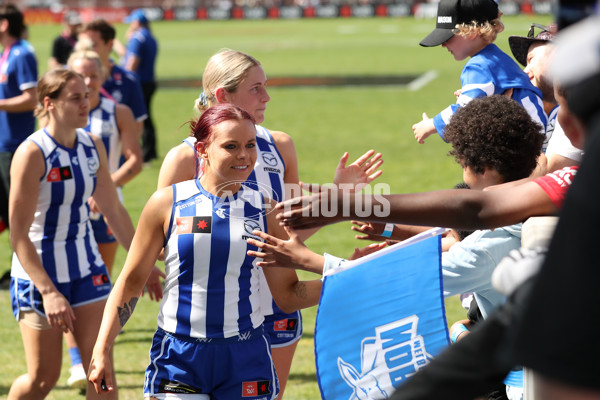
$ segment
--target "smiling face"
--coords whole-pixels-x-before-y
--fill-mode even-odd
[[[219,123],[211,127],[211,137],[206,145],[200,145],[198,151],[205,163],[204,172],[200,180],[204,188],[214,194],[219,195],[219,190],[228,190],[234,192],[238,190],[240,184],[246,180],[252,171],[257,158],[256,145],[256,130],[254,125],[249,119],[239,120],[231,119]]]
[[[552,83],[548,78],[547,73],[547,67],[549,63],[552,47],[552,45],[546,42],[535,42],[530,45],[527,55],[527,65],[524,70],[533,85],[539,88],[542,92],[542,97],[544,101],[554,103],[555,101]]]
[[[234,93],[225,92],[225,100],[246,110],[255,120],[257,124],[264,122],[267,103],[271,100],[267,92],[266,87],[267,78],[263,69],[259,64],[250,68],[245,79],[240,84]]]
[[[44,101],[45,106],[49,113],[52,122],[62,128],[72,129],[85,127],[87,125],[88,115],[90,108],[90,104],[88,98],[88,91],[83,79],[78,77],[69,80],[57,98],[53,99],[46,97]]]

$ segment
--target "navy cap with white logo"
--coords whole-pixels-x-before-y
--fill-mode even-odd
[[[448,40],[454,35],[453,30],[457,24],[477,22],[478,23],[484,23],[498,18],[498,4],[493,0],[442,0],[439,2],[436,22],[436,28],[425,38],[420,43],[421,46],[430,47],[441,45]]]

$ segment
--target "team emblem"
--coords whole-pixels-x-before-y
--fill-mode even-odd
[[[247,233],[252,235],[253,230],[263,231],[262,230],[258,221],[252,220],[247,218],[244,222],[244,228]]]
[[[263,153],[262,156],[263,160],[267,165],[272,166],[276,166],[278,163],[278,161],[276,157],[271,153]]]

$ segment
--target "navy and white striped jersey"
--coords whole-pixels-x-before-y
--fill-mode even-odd
[[[170,223],[166,238],[165,251],[166,278],[164,284],[164,294],[158,319],[158,326],[168,332],[199,338],[227,338],[259,327],[264,320],[259,299],[259,268],[255,266],[257,259],[246,255],[248,249],[257,249],[246,242],[247,237],[259,238],[252,235],[254,228],[266,232],[266,218],[264,210],[264,196],[259,192],[244,186],[234,195],[219,198],[205,191],[198,180],[190,180],[173,185],[173,204]]]
[[[120,166],[120,161],[122,153],[122,146],[119,129],[116,118],[116,108],[117,102],[102,95],[101,94],[98,106],[91,110],[88,119],[88,124],[86,127],[89,133],[101,139],[106,149],[108,160],[108,168],[111,173],[115,172]]]
[[[55,282],[64,283],[90,275],[90,265],[102,266],[103,262],[98,252],[89,222],[89,209],[87,201],[96,188],[96,174],[100,164],[97,149],[92,139],[84,129],[77,129],[77,140],[74,148],[66,148],[57,143],[43,128],[27,137],[40,148],[46,163],[44,175],[41,179],[36,211],[28,236],[34,245],[49,276]],[[11,276],[25,279],[30,279],[20,263],[17,256],[13,253],[13,258]]]
[[[253,170],[245,183],[248,187],[258,190],[266,197],[274,200],[278,202],[285,200],[285,188],[284,183],[285,165],[284,161],[275,144],[272,136],[267,129],[259,125],[256,125],[257,137],[257,160]],[[261,269],[261,305],[265,316],[281,312],[273,300],[265,277]],[[188,137],[183,141],[194,149],[195,137]],[[196,157],[196,178],[201,175],[200,171],[199,158]]]
[[[433,119],[435,127],[439,135],[443,138],[444,129],[458,108],[465,105],[473,99],[498,94],[502,94],[509,89],[513,89],[512,99],[520,103],[527,111],[534,121],[540,125],[540,133],[546,134],[547,117],[544,111],[541,91],[531,84],[530,80],[513,59],[501,50],[494,44],[490,44],[469,59],[461,73],[461,93],[457,100],[456,104],[451,105],[438,114]]]

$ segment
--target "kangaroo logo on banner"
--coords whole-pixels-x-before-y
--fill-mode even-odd
[[[436,355],[448,345],[448,332],[445,319],[444,302],[441,279],[441,246],[439,234],[444,230],[433,229],[419,236],[358,260],[345,263],[342,268],[331,271],[325,274],[315,331],[315,348],[318,380],[322,398],[328,400],[388,399],[399,385],[426,365]]]

